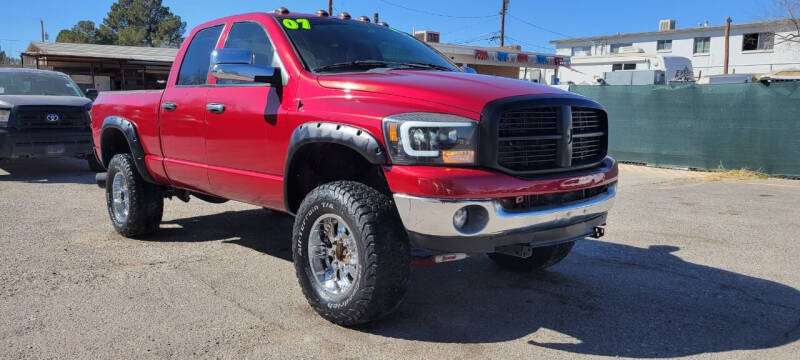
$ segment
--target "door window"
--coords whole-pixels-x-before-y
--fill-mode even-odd
[[[254,55],[254,64],[262,66],[277,67],[275,63],[274,49],[264,29],[260,24],[252,22],[238,22],[233,24],[224,48],[233,48],[246,49],[252,51]]]
[[[211,27],[198,31],[190,43],[185,55],[179,71],[177,85],[202,85],[206,84],[208,76],[210,64],[210,57],[211,53],[215,47],[223,27],[221,24],[216,26]]]

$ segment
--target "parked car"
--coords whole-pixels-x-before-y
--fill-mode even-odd
[[[601,236],[616,192],[617,164],[607,155],[607,113],[593,100],[553,88],[511,79],[467,73],[414,37],[379,24],[320,15],[297,14],[281,11],[231,16],[203,24],[192,31],[176,56],[165,91],[102,92],[92,108],[94,144],[108,173],[97,174],[98,185],[106,189],[106,202],[113,227],[123,236],[141,237],[159,230],[165,196],[189,200],[190,195],[212,202],[235,200],[295,215],[292,248],[297,279],[310,305],[323,317],[337,324],[352,325],[371,321],[396,309],[407,287],[411,264],[426,265],[485,253],[500,266],[519,271],[542,269],[562,261],[578,239]]]
[[[87,159],[92,171],[105,171],[94,154],[91,142],[91,135],[89,111],[93,102],[81,92],[76,83],[65,74],[52,71],[17,68],[0,68],[0,159],[55,157],[75,157]],[[95,91],[90,91],[90,95],[96,95]]]

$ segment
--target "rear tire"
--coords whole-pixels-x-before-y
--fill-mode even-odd
[[[411,254],[407,236],[402,228],[393,203],[389,197],[366,185],[350,181],[338,181],[319,186],[306,196],[297,212],[294,223],[292,251],[297,277],[304,295],[317,313],[327,320],[340,325],[349,326],[373,321],[390,313],[399,305],[405,293],[410,274]]]
[[[112,223],[116,231],[125,237],[135,237],[154,233],[159,227],[163,213],[163,197],[159,187],[154,184],[146,182],[140,175],[135,166],[134,160],[131,154],[117,154],[111,160],[108,167],[106,191],[106,198],[108,210]]]
[[[522,258],[504,254],[496,253],[489,253],[488,257],[501,267],[510,270],[520,272],[528,272],[545,269],[558,263],[564,259],[569,253],[574,245],[574,241],[545,247],[534,248],[532,257],[526,258]]]

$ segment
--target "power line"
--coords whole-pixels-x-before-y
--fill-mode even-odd
[[[453,18],[467,19],[474,18],[485,18],[497,16],[498,14],[487,15],[475,16],[459,16],[443,14],[429,11],[425,10],[421,10],[408,7],[399,4],[384,0],[379,0],[383,3],[410,11],[430,15],[442,17]]]
[[[529,22],[511,14],[506,15],[517,20],[523,23],[538,29],[568,38],[572,38],[573,36],[562,33],[542,27],[538,25]]]
[[[494,15],[490,18],[486,18],[473,22],[448,29],[449,28],[442,29],[438,29],[440,32],[449,36],[459,33],[465,30],[470,29],[477,25],[486,23],[491,20],[494,20],[500,14]]]
[[[510,39],[523,44],[527,46],[539,48],[548,50],[552,50],[552,46],[550,47],[543,46],[530,43],[513,37],[506,35],[506,38]]]

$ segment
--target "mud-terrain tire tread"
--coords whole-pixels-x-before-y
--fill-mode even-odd
[[[563,260],[570,252],[574,245],[574,241],[545,247],[534,248],[532,257],[526,258],[521,258],[509,255],[497,253],[489,253],[488,257],[501,267],[507,269],[519,272],[529,272],[537,270],[542,270],[552,266]]]
[[[376,320],[394,311],[399,305],[405,293],[410,275],[411,259],[410,246],[406,234],[403,230],[393,202],[389,197],[364,184],[351,181],[336,181],[319,186],[308,194],[300,205],[294,224],[292,252],[297,276],[305,297],[318,314],[327,320],[342,326],[352,326]],[[356,240],[362,243],[362,273],[346,306],[339,308],[329,307],[324,299],[318,297],[312,281],[306,274],[308,260],[298,249],[307,254],[308,229],[301,230],[304,219],[309,227],[317,217],[306,219],[313,205],[323,201],[332,201],[343,214],[339,214],[357,233]]]
[[[135,167],[134,159],[130,153],[116,154],[109,163],[108,169],[106,191],[106,199],[109,216],[116,231],[126,237],[138,237],[151,234],[157,231],[162,220],[164,200],[159,186],[145,181],[140,175]],[[122,172],[128,182],[130,207],[127,220],[123,223],[118,223],[113,215],[112,204],[112,191],[114,175],[118,172]]]

